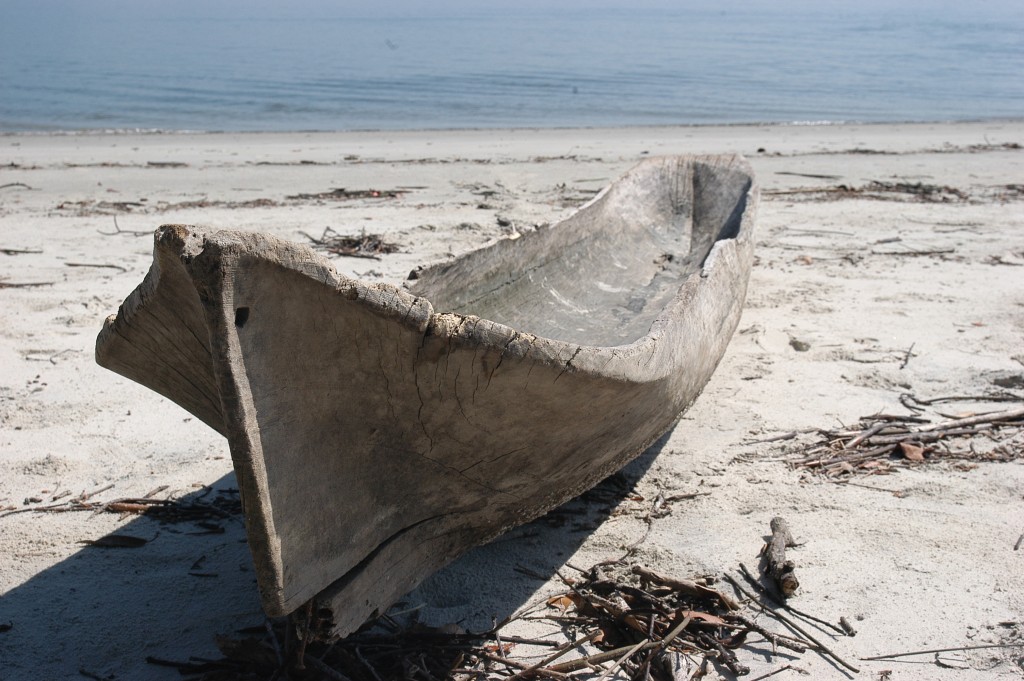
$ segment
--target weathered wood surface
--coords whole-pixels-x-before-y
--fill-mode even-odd
[[[780,516],[776,516],[770,521],[771,537],[764,548],[764,554],[767,571],[774,581],[782,595],[787,598],[793,595],[799,587],[799,582],[795,573],[795,562],[786,558],[786,549],[797,545],[792,535],[787,521]]]
[[[576,496],[635,457],[674,424],[708,381],[738,322],[749,275],[757,191],[748,164],[738,157],[676,157],[645,161],[571,217],[550,227],[422,271],[410,291],[348,279],[312,250],[264,235],[169,225],[157,230],[154,263],[146,279],[106,323],[97,341],[97,362],[174,400],[227,437],[240,486],[263,605],[270,616],[290,613],[311,599],[334,616],[329,628],[336,636],[350,632],[459,554]]]

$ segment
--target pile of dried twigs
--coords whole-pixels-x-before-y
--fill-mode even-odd
[[[904,404],[916,411],[915,415],[878,414],[861,418],[855,427],[827,430],[816,430],[817,440],[796,450],[796,458],[788,459],[791,466],[833,478],[841,478],[859,474],[885,474],[896,468],[943,460],[976,461],[1009,461],[1024,457],[1024,408],[1020,407],[936,421],[921,415],[924,410],[919,405],[928,403],[914,400],[905,396]]]
[[[375,259],[379,260],[381,254],[388,254],[397,252],[399,248],[397,244],[385,241],[381,235],[369,234],[364,230],[357,236],[341,235],[328,226],[319,238],[310,235],[302,232],[317,248],[321,248],[334,255]]]
[[[225,657],[215,660],[192,658],[184,663],[148,657],[149,663],[174,667],[185,676],[198,681],[224,681],[242,679],[328,679],[356,681],[467,679],[487,680],[514,679],[625,678],[660,681],[704,677],[713,667],[733,677],[748,674],[750,669],[741,662],[736,651],[761,643],[789,650],[788,658],[812,649],[836,664],[857,671],[794,621],[795,615],[804,617],[843,636],[854,632],[809,616],[779,602],[769,603],[770,593],[741,565],[742,576],[759,595],[751,594],[736,577],[725,576],[746,603],[715,586],[713,578],[689,580],[665,576],[639,565],[627,566],[613,561],[581,572],[578,578],[563,577],[567,590],[517,614],[489,631],[473,635],[452,627],[401,626],[385,615],[371,628],[330,644],[314,638],[318,614],[310,607],[291,618],[240,631],[242,638],[219,637],[216,643]],[[502,633],[516,618],[554,624],[558,631],[552,638],[528,639]],[[792,633],[773,632],[756,620],[763,617],[780,623]],[[770,675],[796,666],[785,664]]]

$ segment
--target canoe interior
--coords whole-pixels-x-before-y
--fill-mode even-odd
[[[752,181],[748,171],[732,157],[698,157],[697,161],[672,158],[642,164],[573,215],[552,228],[544,226],[515,240],[503,240],[453,261],[425,269],[409,290],[430,300],[436,310],[478,316],[542,337],[588,346],[616,346],[630,344],[646,334],[654,320],[678,292],[684,280],[700,270],[715,241],[736,237]]]

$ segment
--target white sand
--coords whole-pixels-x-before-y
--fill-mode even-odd
[[[805,544],[793,552],[802,586],[794,605],[833,622],[846,615],[860,633],[830,642],[847,659],[910,650],[1024,639],[1024,550],[1012,550],[1024,527],[1024,468],[1020,463],[936,464],[857,480],[871,489],[811,479],[779,462],[787,443],[743,443],[792,430],[837,426],[880,411],[906,414],[898,396],[978,395],[1024,385],[1024,200],[1007,186],[1024,180],[1024,141],[1024,123],[892,126],[664,128],[331,134],[0,136],[0,186],[0,203],[0,249],[36,250],[40,253],[0,254],[0,278],[9,283],[49,282],[48,286],[0,289],[0,508],[24,508],[22,501],[113,486],[96,499],[139,496],[163,484],[175,495],[234,486],[225,440],[156,394],[94,365],[94,334],[149,269],[150,238],[100,234],[115,228],[148,232],[168,221],[264,231],[299,241],[330,226],[345,233],[378,232],[399,243],[403,251],[378,261],[340,258],[338,270],[373,280],[401,281],[416,264],[442,259],[533,224],[557,219],[645,155],[691,152],[741,152],[751,159],[763,188],[755,269],[741,329],[704,394],[660,447],[626,470],[644,501],[627,501],[594,531],[576,532],[540,521],[470,553],[405,599],[426,621],[482,628],[559,587],[516,572],[517,565],[544,575],[615,556],[644,535],[643,514],[658,493],[709,491],[709,495],[675,503],[671,515],[657,520],[633,560],[684,577],[753,567],[771,516],[783,514]],[[0,679],[80,678],[79,671],[122,679],[175,679],[176,671],[145,664],[148,655],[179,660],[217,654],[212,637],[263,622],[242,526],[233,520],[224,534],[190,535],[196,526],[88,513],[21,513],[0,518],[0,626]],[[891,669],[893,679],[1021,678],[1024,648],[970,651],[964,671],[939,667],[931,656],[858,663],[865,679]],[[873,180],[949,185],[971,198],[942,204],[857,198],[814,202],[799,194],[769,194],[803,187],[862,186]],[[285,202],[285,196],[335,189],[410,189],[400,199]],[[78,543],[114,532],[156,539],[139,549],[98,549]],[[844,675],[810,652],[792,662],[822,679]],[[756,676],[780,667],[761,648],[739,651]],[[953,403],[935,407],[947,413],[1006,408],[1007,404]],[[515,624],[528,634],[546,633],[551,626]],[[949,252],[918,256],[890,255],[907,249]]]

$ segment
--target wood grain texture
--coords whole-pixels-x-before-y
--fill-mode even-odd
[[[332,634],[345,635],[466,550],[541,514],[593,485],[638,455],[675,423],[710,378],[738,322],[748,282],[757,191],[748,165],[739,157],[654,158],[641,164],[569,218],[557,224],[421,271],[410,291],[348,279],[310,249],[264,235],[169,225],[157,231],[153,269],[106,325],[97,340],[97,362],[176,401],[227,437],[240,486],[263,605],[271,616],[290,613],[311,599],[333,614]]]

